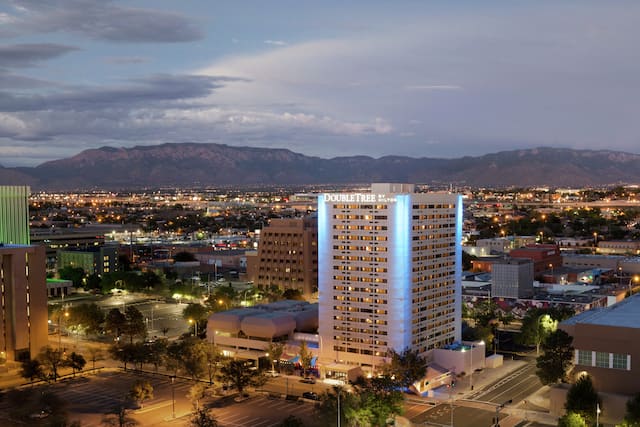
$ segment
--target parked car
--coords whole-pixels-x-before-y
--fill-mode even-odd
[[[300,380],[300,381],[304,383],[311,384],[315,384],[316,382],[315,378],[311,377],[306,377]]]
[[[310,391],[306,391],[308,392],[303,392],[302,397],[306,399],[314,400],[318,400],[320,399],[318,394],[314,392]]]

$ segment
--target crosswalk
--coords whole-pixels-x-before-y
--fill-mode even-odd
[[[222,427],[273,427],[279,425],[290,413],[302,419],[310,419],[313,415],[314,407],[313,403],[299,401],[295,402],[277,399],[270,399],[264,396],[259,396],[242,403],[223,408],[214,408],[211,412]]]

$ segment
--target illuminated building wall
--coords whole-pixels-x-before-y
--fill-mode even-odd
[[[29,225],[28,199],[30,191],[29,186],[0,186],[0,244],[22,244],[26,245],[30,244]]]
[[[400,351],[409,346],[425,356],[432,350],[460,339],[460,320],[462,205],[461,196],[444,193],[414,193],[413,184],[372,184],[371,193],[345,193],[320,195],[318,202],[318,256],[321,348],[321,362],[326,364],[335,362],[361,365],[366,370],[373,370],[382,364],[388,347]]]
[[[0,356],[9,360],[16,360],[19,355],[23,354],[34,358],[42,348],[48,344],[47,305],[47,298],[45,264],[45,250],[43,246],[5,245],[0,248]]]

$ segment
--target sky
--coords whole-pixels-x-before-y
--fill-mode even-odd
[[[3,0],[0,4],[0,166],[34,166],[49,160],[70,157],[90,148],[152,145],[170,142],[197,142],[284,149],[325,158],[356,155],[452,158],[541,146],[616,150],[640,154],[640,57],[636,43],[640,38],[640,1],[456,0],[341,1],[145,0]]]

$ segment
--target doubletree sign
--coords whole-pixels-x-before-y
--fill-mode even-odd
[[[389,197],[385,194],[361,193],[330,193],[323,195],[325,202],[336,202],[359,203],[392,203],[396,201],[396,199],[392,197]]]

